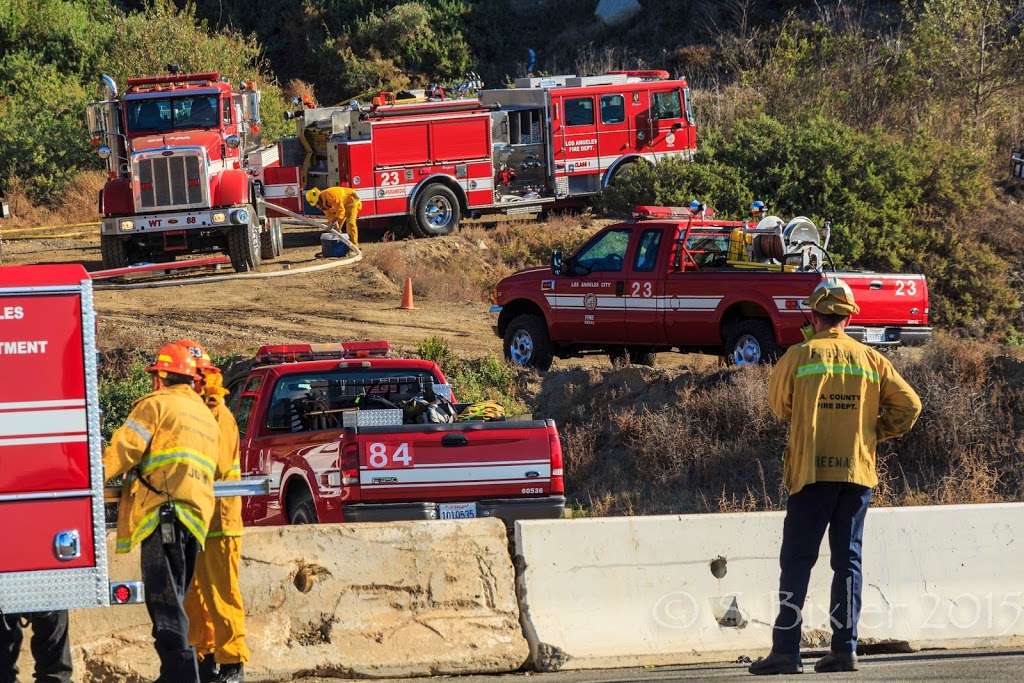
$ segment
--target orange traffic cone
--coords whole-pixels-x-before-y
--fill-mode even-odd
[[[403,293],[400,308],[404,310],[412,310],[415,308],[413,300],[413,291],[412,278],[408,276],[405,280]]]

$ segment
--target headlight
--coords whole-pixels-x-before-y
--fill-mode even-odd
[[[129,231],[134,229],[134,222],[131,220],[122,220],[119,224],[120,230],[125,231]]]
[[[102,159],[106,160],[111,156],[112,152],[111,148],[106,145],[100,145],[96,150],[97,155]]]
[[[212,214],[211,221],[216,224],[222,223],[226,220],[226,216],[224,212],[217,212]]]
[[[250,221],[249,214],[246,209],[236,209],[230,213],[232,222],[237,225],[247,225]]]

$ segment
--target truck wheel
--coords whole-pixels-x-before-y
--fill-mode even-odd
[[[740,321],[730,328],[726,337],[726,347],[727,359],[731,364],[739,366],[766,364],[775,362],[781,354],[781,350],[775,341],[773,329],[770,322],[762,319],[747,319]]]
[[[316,524],[318,521],[314,503],[311,495],[307,489],[303,488],[289,496],[287,509],[289,523],[293,525],[306,524]]]
[[[427,186],[417,198],[413,225],[414,231],[421,236],[428,237],[442,236],[450,234],[457,228],[461,215],[461,211],[458,199],[452,191],[443,185],[436,183]]]
[[[115,235],[101,235],[101,252],[103,267],[106,269],[121,268],[129,265],[128,250],[128,246],[127,241]]]
[[[251,222],[246,225],[234,226],[228,229],[227,246],[232,265],[236,272],[247,272],[257,269],[261,263],[261,236],[258,226]]]
[[[541,371],[546,371],[550,368],[553,361],[553,348],[549,338],[547,327],[543,318],[535,315],[526,314],[517,317],[511,321],[506,330],[503,341],[504,353],[507,360],[516,365],[524,367],[533,367]]]
[[[269,223],[268,230],[262,233],[260,237],[261,241],[260,255],[262,260],[273,260],[281,255],[283,248],[283,237],[280,218],[270,218]]]

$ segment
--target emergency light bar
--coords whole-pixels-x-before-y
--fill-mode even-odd
[[[189,73],[159,76],[131,78],[127,79],[126,84],[128,88],[145,85],[153,85],[175,83],[214,82],[220,80],[220,72],[211,72]]]
[[[353,341],[336,344],[311,344],[267,345],[260,347],[256,354],[255,360],[260,363],[277,363],[319,360],[327,360],[361,358],[382,358],[387,356],[391,348],[387,341]]]
[[[667,80],[671,77],[667,70],[655,69],[649,70],[613,70],[604,72],[608,75],[624,75],[628,77],[639,78],[645,80]]]
[[[741,221],[722,220],[713,218],[713,211],[709,209],[695,211],[689,207],[637,206],[632,213],[633,220],[673,220],[688,221],[687,225],[693,229],[715,229],[745,227],[745,223]]]

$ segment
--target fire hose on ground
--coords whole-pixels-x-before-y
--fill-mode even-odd
[[[362,251],[355,245],[348,241],[351,256],[294,269],[290,268],[271,272],[237,273],[134,283],[118,284],[95,284],[94,290],[123,290],[206,284],[238,280],[259,280],[324,271],[355,264],[363,259]],[[258,200],[263,206],[285,215],[300,223],[320,229],[324,227],[323,223],[264,200]],[[347,241],[347,237],[332,227],[329,231],[340,236]]]

